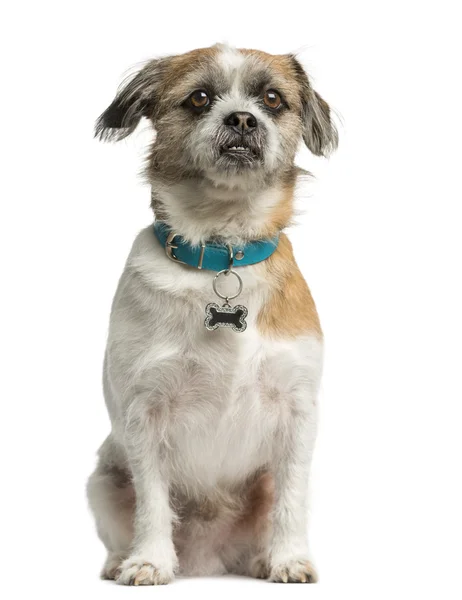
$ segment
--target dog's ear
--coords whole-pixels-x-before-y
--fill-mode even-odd
[[[134,131],[142,117],[153,118],[156,100],[156,90],[160,83],[166,60],[162,59],[151,61],[141,70],[121,85],[116,96],[113,101],[97,120],[95,126],[95,136],[104,141],[118,141],[128,136]]]
[[[318,156],[327,156],[338,147],[338,133],[335,125],[332,120],[330,107],[324,99],[312,88],[305,70],[295,56],[290,55],[301,89],[302,101],[303,137],[305,143],[312,153]]]

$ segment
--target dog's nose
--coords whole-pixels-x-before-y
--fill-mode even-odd
[[[249,133],[254,130],[257,126],[257,120],[254,115],[248,112],[233,112],[226,117],[224,123],[238,133],[242,135]]]

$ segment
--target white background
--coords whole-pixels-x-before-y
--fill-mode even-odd
[[[461,423],[462,419],[461,166],[460,20],[456,2],[394,1],[166,2],[11,2],[2,10],[1,92],[1,298],[1,585],[3,597],[96,598],[147,596],[226,598],[264,594],[272,597],[351,598],[460,598],[462,567]],[[328,162],[301,152],[298,163],[314,172],[317,179],[301,193],[299,226],[290,231],[300,265],[316,298],[326,336],[326,365],[322,396],[322,420],[313,480],[311,543],[322,580],[318,586],[283,586],[236,578],[181,580],[163,589],[122,588],[97,579],[104,554],[85,503],[84,485],[109,426],[102,398],[100,376],[111,298],[136,231],[150,222],[149,191],[138,176],[149,133],[146,127],[119,145],[102,145],[92,139],[92,122],[109,103],[126,69],[148,58],[208,45],[218,41],[280,53],[299,50],[317,89],[342,116],[339,151]]]

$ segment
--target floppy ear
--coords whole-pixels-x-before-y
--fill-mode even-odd
[[[145,67],[129,80],[123,83],[113,101],[97,120],[95,126],[95,136],[104,141],[118,141],[126,137],[134,131],[142,117],[153,117],[155,102],[155,93],[161,77],[161,60],[155,60],[148,63]]]
[[[332,121],[330,108],[326,101],[312,88],[306,73],[299,61],[293,56],[291,56],[298,79],[301,86],[302,100],[303,138],[306,145],[312,153],[318,156],[327,156],[338,147],[338,133],[335,125]]]

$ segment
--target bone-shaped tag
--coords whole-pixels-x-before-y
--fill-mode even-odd
[[[220,327],[229,327],[236,332],[244,332],[247,326],[245,319],[248,313],[247,308],[242,305],[237,305],[233,307],[227,306],[220,307],[217,303],[209,303],[206,307],[206,313],[205,326],[208,330],[213,331]]]

